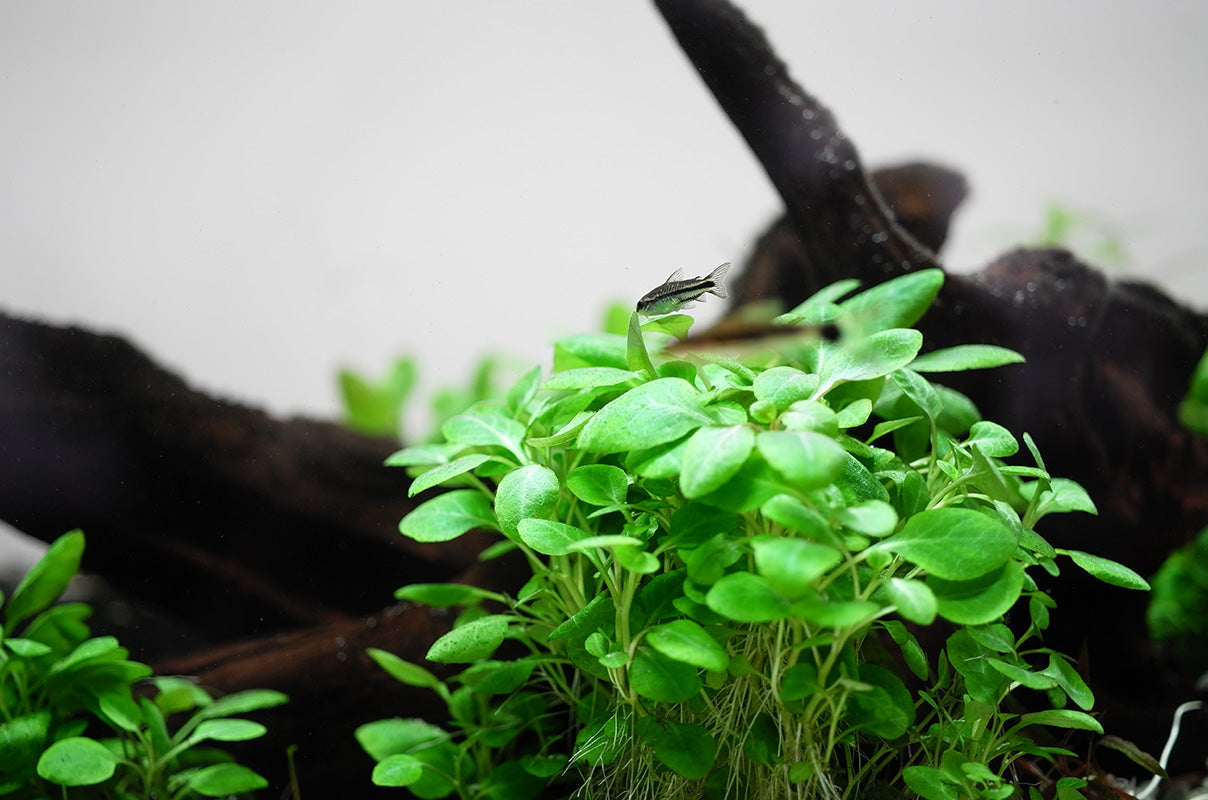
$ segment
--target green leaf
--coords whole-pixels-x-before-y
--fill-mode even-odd
[[[720,487],[701,498],[702,502],[729,512],[745,513],[758,507],[771,498],[784,490],[783,479],[770,467],[765,459],[753,452],[739,470]]]
[[[898,645],[905,663],[915,676],[922,680],[926,679],[930,672],[927,657],[915,636],[908,630],[904,624],[896,620],[884,620],[882,624],[896,644]]]
[[[902,770],[902,776],[907,786],[925,800],[960,800],[961,796],[958,785],[951,781],[943,771],[935,767],[916,765],[907,767]]]
[[[790,601],[800,598],[813,588],[816,581],[842,560],[842,553],[831,546],[796,538],[787,538],[775,536],[759,536],[752,540],[755,565],[758,572],[775,592]]]
[[[1084,488],[1072,480],[1063,478],[1052,478],[1046,491],[1042,493],[1037,503],[1036,520],[1050,513],[1060,513],[1078,511],[1097,515],[1097,509]],[[1020,491],[1024,498],[1030,501],[1043,480],[1021,485]]]
[[[894,382],[910,400],[914,402],[924,413],[927,417],[933,420],[938,419],[943,410],[943,401],[934,386],[916,372],[908,368],[904,368],[893,371],[892,376]]]
[[[886,739],[895,739],[903,735],[915,719],[914,705],[910,692],[899,678],[887,669],[871,663],[864,663],[859,666],[859,681],[871,687],[869,691],[853,691],[848,697],[844,715],[845,721],[855,727]]]
[[[858,626],[865,625],[883,609],[879,603],[865,600],[828,600],[814,594],[801,599],[792,604],[791,615],[819,625],[834,628]]]
[[[965,444],[974,445],[986,456],[993,458],[1004,458],[1015,454],[1019,449],[1019,444],[1015,437],[1004,427],[995,423],[983,420],[973,424]]]
[[[544,555],[559,556],[572,552],[572,545],[586,538],[589,534],[578,528],[564,523],[542,519],[522,519],[519,525],[518,531],[520,539],[533,550]]]
[[[681,340],[686,337],[695,318],[687,314],[671,314],[642,322],[640,327],[643,332],[647,333],[666,334]]]
[[[222,717],[236,715],[278,706],[289,701],[286,695],[278,691],[263,689],[255,689],[241,691],[218,699],[208,706],[199,710],[194,716],[194,720]]]
[[[657,373],[646,347],[639,316],[635,310],[630,316],[627,331],[626,365],[631,371],[644,370],[652,377]]]
[[[892,505],[882,500],[871,500],[840,509],[837,515],[838,521],[851,531],[875,538],[882,538],[892,533],[898,522],[898,516]]]
[[[1112,560],[1080,551],[1057,548],[1056,552],[1070,557],[1076,565],[1103,582],[1123,588],[1147,591],[1151,588],[1148,582],[1134,571]]]
[[[444,442],[440,443],[431,443],[409,446],[393,453],[384,462],[385,466],[397,467],[438,465],[447,463],[456,455],[466,449],[464,445]]]
[[[15,631],[20,622],[50,606],[61,594],[78,571],[85,544],[84,534],[78,529],[56,539],[39,560],[24,576],[13,593],[5,610],[6,631]]]
[[[679,619],[658,626],[649,630],[645,639],[655,650],[672,659],[694,666],[714,671],[725,671],[729,662],[729,656],[717,641],[698,623],[685,619]]]
[[[195,731],[189,738],[190,742],[195,743],[207,740],[229,742],[250,740],[263,736],[267,731],[264,725],[253,721],[240,719],[212,719],[202,721],[197,727]]]
[[[830,526],[830,522],[820,513],[796,498],[786,494],[779,494],[767,500],[759,509],[764,516],[791,531],[795,531],[812,540],[834,543],[839,541]]]
[[[819,379],[817,375],[807,374],[796,368],[787,366],[777,366],[757,374],[753,383],[753,390],[756,398],[770,404],[777,409],[786,409],[797,401],[809,398],[818,386]]]
[[[1024,714],[1019,718],[1020,726],[1038,725],[1091,731],[1102,735],[1103,729],[1099,722],[1093,717],[1083,712],[1067,709],[1056,709]]]
[[[928,577],[927,585],[935,595],[939,615],[953,622],[964,625],[976,625],[996,621],[1011,608],[1019,598],[1024,583],[1024,567],[1016,562],[1008,562],[997,569],[975,578],[964,580],[946,580],[933,575]]]
[[[840,308],[854,320],[859,330],[870,332],[910,326],[919,320],[931,305],[943,284],[944,278],[943,271],[938,269],[926,269],[900,276],[868,289],[841,303]]]
[[[792,605],[790,601],[774,589],[768,581],[761,577],[747,572],[736,572],[722,577],[711,587],[706,595],[706,604],[710,609],[728,619],[738,622],[765,622],[783,618],[789,615]]]
[[[463,489],[444,493],[424,502],[404,517],[400,523],[400,531],[408,537],[420,542],[439,542],[452,540],[475,528],[497,529],[498,525],[487,497],[477,490]]]
[[[967,344],[937,350],[919,355],[910,365],[911,369],[920,372],[952,372],[996,367],[1026,361],[1022,355],[1009,349],[991,345]]]
[[[578,446],[587,452],[606,453],[644,449],[675,440],[712,421],[704,411],[704,398],[692,385],[680,378],[660,378],[633,388],[600,409],[579,434]]]
[[[415,783],[424,775],[424,766],[422,761],[409,754],[393,754],[378,762],[375,766],[372,773],[372,780],[375,785],[390,787],[403,787]]]
[[[449,442],[469,446],[495,446],[503,448],[513,455],[519,464],[526,463],[522,445],[525,431],[523,425],[514,419],[501,407],[487,405],[477,407],[447,419],[441,427],[442,434]]]
[[[450,631],[439,638],[432,644],[426,656],[428,660],[440,663],[468,663],[489,657],[502,643],[507,633],[510,616],[497,614],[484,616],[470,621]]]
[[[202,767],[190,775],[186,785],[196,793],[209,797],[224,797],[232,795],[249,793],[269,786],[267,780],[249,768],[233,763],[219,763]]]
[[[82,786],[98,784],[110,778],[116,770],[117,756],[102,744],[92,739],[77,736],[60,740],[51,745],[40,756],[37,763],[37,774],[49,782],[62,786]]]
[[[563,371],[554,374],[540,387],[544,390],[578,390],[619,385],[638,380],[637,374],[631,370],[620,369],[609,367],[587,367]]]
[[[405,660],[390,652],[371,647],[366,649],[366,653],[384,670],[399,682],[416,687],[433,689],[443,684],[440,680],[429,671],[420,666]]]
[[[546,519],[552,514],[560,494],[559,478],[550,468],[541,465],[533,464],[508,472],[498,484],[495,499],[495,514],[502,532],[514,540],[518,534],[518,523],[527,518]]]
[[[1057,653],[1050,653],[1049,664],[1041,673],[1052,678],[1056,683],[1074,703],[1084,710],[1089,711],[1093,707],[1094,701],[1093,693],[1074,667],[1061,655]]]
[[[756,436],[755,443],[759,451],[774,470],[785,478],[797,489],[807,491],[824,487],[835,481],[843,470],[849,454],[833,439],[827,436],[809,431],[779,431],[762,431]]]
[[[421,778],[408,784],[410,791],[418,798],[443,798],[454,792],[456,788],[448,777],[457,773],[458,750],[449,740],[448,734],[440,728],[422,720],[394,718],[367,723],[356,729],[355,736],[363,748],[377,761],[382,761],[393,755],[405,754],[413,757],[424,765],[424,772]]]
[[[885,595],[889,602],[894,605],[901,616],[909,621],[923,625],[930,625],[934,620],[938,611],[938,602],[932,591],[924,582],[894,577],[890,579],[884,586]]]
[[[868,380],[885,376],[907,365],[914,359],[922,345],[922,334],[915,330],[898,328],[875,333],[865,339],[859,340],[849,348],[832,347],[827,353],[820,369],[821,385],[817,393],[824,394],[838,383]]]
[[[750,454],[756,438],[753,430],[744,424],[728,427],[702,427],[689,437],[683,451],[680,484],[683,496],[690,499],[698,498],[721,487],[740,469]]]
[[[484,599],[498,597],[493,593],[478,587],[466,584],[426,584],[418,583],[408,585],[396,590],[394,597],[399,600],[404,600],[439,608],[474,605]]]
[[[49,732],[52,716],[51,710],[43,710],[34,713],[18,716],[0,723],[0,763],[8,765],[29,765],[44,748]]]
[[[483,454],[471,454],[454,459],[450,462],[436,466],[416,477],[412,482],[407,493],[409,497],[445,482],[453,478],[475,469],[491,457]]]
[[[567,488],[578,498],[590,504],[604,507],[625,505],[627,497],[629,480],[625,471],[615,466],[604,464],[590,464],[575,468],[567,474],[566,481]]]
[[[681,776],[690,780],[698,780],[705,777],[713,767],[716,759],[717,746],[713,736],[701,725],[693,723],[684,723],[668,720],[665,728],[654,740],[653,747],[656,757],[666,766]]]
[[[640,646],[635,653],[629,669],[630,685],[635,692],[643,697],[657,702],[678,703],[692,698],[700,691],[701,681],[695,667],[670,658],[650,648]]]
[[[555,342],[553,361],[553,369],[556,373],[576,368],[587,367],[609,367],[619,369],[626,369],[626,337],[621,335],[584,334],[569,337]]]
[[[844,430],[862,425],[868,420],[873,408],[872,402],[867,398],[860,398],[845,406],[837,415],[836,420],[837,427]]]
[[[897,554],[939,578],[954,581],[965,580],[983,575],[1004,564],[1015,552],[1016,544],[1014,536],[997,518],[970,509],[956,508],[938,508],[925,511],[910,518],[898,533],[874,546]]]

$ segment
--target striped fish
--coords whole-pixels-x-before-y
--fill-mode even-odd
[[[683,271],[681,267],[672,273],[664,283],[647,293],[637,302],[636,311],[646,317],[665,315],[690,307],[706,293],[725,299],[728,295],[722,281],[731,265],[729,261],[720,265],[707,276],[688,279],[682,279]]]

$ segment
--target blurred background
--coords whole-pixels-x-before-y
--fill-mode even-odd
[[[200,389],[284,415],[338,416],[335,371],[344,364],[377,375],[399,354],[418,356],[424,389],[467,381],[474,363],[487,351],[545,364],[553,338],[596,329],[609,301],[632,302],[677,267],[701,276],[724,260],[739,262],[780,205],[757,164],[706,92],[650,3],[609,0],[394,2],[9,0],[0,10],[0,311],[122,334]],[[943,258],[952,270],[974,270],[1013,244],[1037,240],[1057,208],[1089,257],[1114,274],[1151,279],[1187,302],[1208,310],[1208,179],[1207,4],[1186,0],[1137,4],[860,0],[838,4],[745,0],[743,7],[766,31],[798,81],[830,107],[871,166],[924,157],[961,169],[973,187]],[[716,302],[700,307],[705,319],[720,310]]]

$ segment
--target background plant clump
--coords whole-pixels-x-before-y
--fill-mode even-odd
[[[86,621],[92,609],[83,602],[56,603],[79,568],[86,540],[79,530],[58,538],[24,577],[0,611],[0,796],[17,800],[54,797],[114,800],[156,800],[243,795],[268,786],[266,779],[208,743],[246,741],[264,735],[264,725],[236,716],[281,704],[286,696],[270,690],[250,690],[214,699],[203,688],[182,677],[153,677],[149,666],[128,660],[128,651],[112,636],[92,637]]]
[[[858,293],[855,281],[840,281],[776,320],[785,332],[760,352],[736,356],[664,349],[686,335],[692,319],[678,314],[645,322],[632,315],[624,332],[571,337],[556,343],[551,376],[533,368],[500,399],[483,401],[443,422],[441,441],[404,448],[386,462],[413,471],[412,494],[444,486],[400,522],[401,533],[422,542],[450,541],[473,529],[496,530],[502,537],[481,558],[519,552],[532,575],[515,595],[449,584],[409,585],[397,591],[400,599],[461,610],[451,631],[431,645],[429,662],[467,665],[450,680],[379,649],[371,655],[398,680],[435,691],[448,703],[448,723],[394,717],[364,725],[356,736],[376,762],[373,781],[427,798],[533,798],[554,784],[573,796],[619,798],[848,798],[921,796],[930,800],[1019,797],[1017,761],[1043,762],[1063,754],[1062,731],[1099,731],[1091,693],[1071,659],[1040,642],[1054,604],[1028,574],[1037,568],[1055,576],[1070,563],[1114,584],[1143,590],[1146,582],[1127,568],[1087,553],[1052,547],[1034,528],[1049,513],[1095,510],[1081,486],[1048,473],[1034,441],[1015,436],[979,415],[969,399],[924,377],[931,373],[1006,367],[1021,358],[999,347],[969,345],[922,353],[922,335],[912,328],[941,288],[942,272],[928,269]],[[1066,777],[1056,783],[1058,797],[1075,797],[1082,780]]]

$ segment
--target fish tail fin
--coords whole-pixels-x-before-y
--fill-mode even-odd
[[[716,285],[708,291],[719,298],[724,299],[728,297],[728,292],[722,282],[731,266],[731,262],[725,262],[717,267],[705,278]]]

